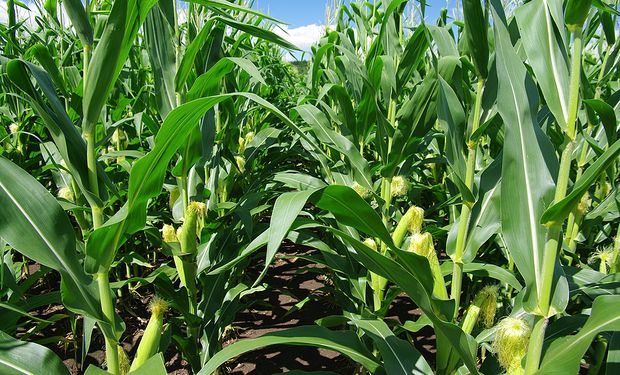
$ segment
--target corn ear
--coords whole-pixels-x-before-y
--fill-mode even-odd
[[[445,284],[436,252],[434,248],[432,237],[430,233],[423,233],[421,234],[414,234],[411,238],[409,249],[409,251],[425,257],[428,260],[434,281],[433,293],[437,298],[448,299],[448,296]]]
[[[134,359],[131,365],[130,371],[134,371],[144,364],[147,360],[158,352],[163,325],[163,316],[169,306],[167,304],[162,298],[154,297],[149,305],[151,316],[140,342]]]

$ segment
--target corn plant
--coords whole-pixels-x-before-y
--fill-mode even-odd
[[[297,49],[273,30],[282,22],[255,10],[251,3],[234,0],[153,0],[47,1],[40,3],[7,2],[7,25],[0,25],[0,208],[0,244],[3,251],[0,278],[0,369],[8,373],[67,373],[61,359],[45,346],[60,341],[83,364],[101,336],[105,350],[105,364],[85,368],[86,373],[166,373],[164,353],[180,353],[192,374],[222,373],[240,354],[270,345],[312,346],[337,351],[354,363],[352,372],[375,374],[496,374],[611,373],[618,367],[620,234],[619,164],[618,3],[609,1],[545,0],[506,3],[496,0],[463,0],[456,11],[443,10],[434,25],[424,20],[428,3],[402,0],[356,1],[330,8],[325,30],[303,75],[282,60],[282,50]],[[310,252],[302,258],[321,265],[327,280],[324,292],[340,313],[323,317],[314,324],[289,328],[225,345],[239,312],[252,306],[258,293],[272,290],[267,278],[285,242]],[[130,352],[124,320],[137,302],[145,313],[144,335]],[[407,299],[419,309],[419,315],[394,320],[392,311]],[[434,351],[424,351],[415,338],[432,331]],[[51,316],[37,316],[42,307],[61,304],[66,308]],[[43,337],[50,327],[71,331],[70,336]],[[27,6],[38,11],[29,23],[18,17]],[[36,285],[51,284],[42,294]]]

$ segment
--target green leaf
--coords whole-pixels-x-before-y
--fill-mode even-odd
[[[186,48],[175,76],[175,88],[176,92],[181,92],[190,74],[198,53],[205,43],[208,43],[204,50],[211,51],[213,46],[218,49],[222,42],[225,28],[223,26],[213,27],[214,20],[210,19],[205,24],[202,29]]]
[[[559,338],[551,342],[549,346],[544,352],[539,370],[536,374],[559,374],[578,373],[580,365],[581,359],[591,344],[593,340],[600,332],[611,331],[620,331],[620,316],[617,311],[620,311],[620,295],[614,295],[612,296],[601,296],[595,299],[592,306],[591,315],[586,322],[582,329],[576,334]]]
[[[233,28],[244,32],[255,37],[271,42],[284,48],[290,50],[299,50],[299,48],[286,40],[272,31],[251,24],[240,22],[231,18],[217,16],[213,18]]]
[[[54,83],[66,96],[67,90],[65,82],[60,72],[56,63],[50,53],[49,49],[43,44],[38,43],[31,47],[30,47],[26,53],[26,55],[32,55],[44,69],[49,75]]]
[[[614,374],[620,372],[620,333],[614,332],[612,336],[608,346],[608,351],[606,364],[605,371],[606,374]]]
[[[434,373],[424,358],[415,348],[412,344],[399,338],[393,333],[385,322],[381,320],[353,319],[350,321],[369,336],[370,336],[378,347],[383,359],[385,369],[388,374],[401,374],[405,375],[416,374],[424,375]]]
[[[305,104],[294,108],[308,125],[309,124],[320,142],[337,151],[347,158],[354,172],[354,179],[361,185],[368,190],[373,191],[373,186],[372,181],[369,176],[371,175],[368,163],[363,157],[355,145],[348,139],[342,135],[332,130],[331,124],[323,112],[311,104]]]
[[[293,189],[298,190],[304,190],[320,188],[325,187],[326,183],[322,180],[315,177],[309,175],[292,172],[279,172],[274,177],[274,181],[280,182]]]
[[[570,194],[560,201],[548,208],[541,217],[541,223],[547,225],[561,223],[570,213],[590,187],[595,183],[598,178],[617,158],[620,153],[620,140],[618,140],[591,164],[576,182],[572,189]]]
[[[7,159],[0,157],[0,205],[3,209],[3,213],[0,217],[0,236],[14,248],[25,256],[60,273],[62,277],[61,289],[64,304],[72,311],[86,315],[100,321],[105,321],[100,308],[99,295],[97,285],[90,276],[85,273],[79,261],[73,228],[67,216],[53,196],[30,175]]]
[[[168,373],[165,366],[163,354],[161,353],[157,353],[145,362],[137,369],[128,373],[128,375],[165,375]]]
[[[429,47],[429,42],[427,37],[426,39],[426,26],[423,24],[417,26],[407,42],[400,61],[397,74],[398,82],[397,87],[402,88],[404,87],[417,68],[423,63],[425,55]]]
[[[63,0],[62,3],[68,15],[75,30],[83,45],[92,45],[93,41],[93,30],[85,11],[83,3],[79,0]]]
[[[332,331],[326,328],[318,326],[301,326],[270,333],[251,339],[240,340],[226,347],[214,355],[198,373],[200,375],[210,375],[227,361],[249,351],[273,345],[280,345],[313,346],[327,349],[339,352],[361,365],[373,374],[380,366],[372,354],[367,350],[353,331]]]
[[[191,101],[200,97],[209,96],[217,94],[220,86],[220,82],[223,77],[233,71],[233,67],[237,66],[246,72],[260,83],[266,84],[263,78],[255,65],[251,61],[244,58],[226,57],[221,59],[205,73],[198,77],[187,94],[188,97]]]
[[[605,130],[606,135],[608,144],[610,145],[616,141],[617,137],[617,122],[615,112],[611,106],[605,102],[599,99],[588,99],[584,100],[584,104],[594,111],[598,114]]]
[[[519,272],[523,275],[528,292],[524,304],[527,311],[534,311],[537,307],[543,281],[543,256],[547,229],[539,222],[544,210],[552,202],[555,189],[555,184],[548,163],[557,163],[552,145],[538,126],[536,119],[538,100],[536,87],[512,45],[508,32],[503,22],[499,21],[494,23],[498,81],[499,81],[497,107],[505,125],[501,190],[501,205],[502,231],[508,249],[514,260]],[[552,293],[551,305],[558,311],[564,311],[568,297],[566,288],[557,286]],[[494,19],[501,20],[494,9],[495,14]],[[563,278],[562,286],[566,284]],[[556,272],[555,277],[560,277]]]
[[[53,352],[44,346],[34,343],[17,340],[0,330],[0,373],[7,375],[18,375],[45,374],[56,375],[69,374],[67,368],[59,357]]]
[[[365,200],[360,197],[358,193],[348,186],[330,185],[318,191],[312,196],[311,201],[318,207],[330,211],[341,224],[351,226],[365,233],[370,236],[379,238],[389,244],[394,246],[390,235],[379,216]]]
[[[466,171],[465,140],[464,136],[466,129],[466,120],[464,111],[455,92],[443,78],[439,77],[439,94],[437,102],[437,108],[439,124],[444,132],[446,141],[445,144],[445,154],[451,173],[449,177],[455,184],[458,188],[464,202],[471,204],[475,203],[475,198],[469,188],[465,185]]]
[[[92,196],[88,174],[86,144],[66,112],[63,104],[57,94],[51,79],[43,69],[31,63],[20,60],[11,60],[7,65],[7,75],[16,86],[25,93],[35,111],[43,120],[71,174],[87,199],[92,202],[96,202],[99,198],[106,200],[107,196],[104,183],[107,179],[103,170],[99,165],[98,169],[100,198]],[[42,98],[31,82],[30,76],[34,77],[40,89],[43,93],[47,101]]]
[[[394,174],[398,165],[413,152],[413,147],[419,138],[426,134],[428,124],[435,123],[436,109],[436,98],[438,90],[438,83],[437,76],[433,74],[428,74],[420,85],[416,88],[415,92],[411,97],[399,110],[397,114],[398,122],[398,126],[394,131],[392,148],[388,156],[387,162],[382,171],[382,175],[388,177]]]
[[[486,79],[488,72],[488,67],[489,49],[487,36],[488,32],[488,23],[482,9],[482,5],[480,0],[462,0],[463,12],[465,24],[465,37],[467,41],[467,45],[480,79]]]
[[[319,149],[310,138],[285,115],[270,103],[254,94],[248,93],[233,93],[194,100],[174,109],[166,118],[155,138],[155,146],[149,153],[134,164],[129,179],[129,185],[126,204],[111,218],[104,225],[93,232],[87,243],[85,266],[86,271],[90,273],[104,272],[108,270],[120,245],[126,240],[126,236],[143,228],[146,221],[146,207],[149,199],[158,196],[161,192],[168,165],[174,155],[185,143],[190,133],[197,126],[198,122],[207,111],[217,104],[233,97],[244,97],[250,100],[271,112],[316,149]]]
[[[465,247],[462,260],[464,264],[467,264],[475,259],[478,251],[501,227],[501,211],[500,207],[501,199],[501,158],[497,158],[494,162],[483,171],[479,181],[478,199],[473,206],[471,212],[467,231]],[[453,224],[448,234],[447,247],[447,252],[451,257],[455,252],[459,218]]]
[[[173,0],[159,0],[159,3],[155,5],[149,13],[144,23],[144,35],[146,44],[146,48],[153,73],[155,96],[161,117],[165,118],[170,111],[176,106],[176,94],[174,82],[176,71],[176,64],[174,38],[174,11]]]
[[[112,374],[92,364],[90,365],[89,365],[84,374],[85,375],[108,375]]]
[[[288,192],[281,195],[276,199],[272,213],[269,227],[266,257],[264,268],[254,284],[255,287],[265,275],[279,248],[283,240],[290,229],[294,221],[302,210],[308,199],[314,192],[314,190],[303,190],[295,192]]]
[[[83,132],[91,132],[98,121],[101,111],[107,101],[108,96],[124,65],[140,29],[152,7],[156,4],[157,0],[118,0],[114,2],[101,37],[93,53],[87,72],[87,78],[84,90],[83,105]]]
[[[516,11],[516,18],[521,34],[521,38],[528,58],[528,62],[533,70],[546,102],[559,125],[566,131],[567,124],[569,101],[569,68],[562,16],[562,2],[555,0],[535,0],[522,5]]]
[[[278,24],[283,24],[283,22],[264,14],[264,13],[248,7],[230,2],[226,0],[184,0],[190,3],[200,4],[217,9],[219,8],[231,10],[254,15],[259,17],[265,19],[272,21]]]

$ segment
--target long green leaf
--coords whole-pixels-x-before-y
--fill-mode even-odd
[[[282,345],[313,346],[333,350],[343,354],[373,373],[380,367],[379,364],[370,352],[364,347],[355,333],[351,331],[332,331],[323,327],[317,326],[302,326],[266,334],[256,338],[238,341],[215,354],[198,373],[200,375],[210,375],[227,361],[249,351],[272,345]]]
[[[488,74],[488,59],[489,55],[488,36],[488,27],[487,20],[483,12],[482,7],[481,0],[463,0],[463,12],[465,24],[465,35],[467,42],[467,46],[470,52],[480,79],[481,78],[486,79]]]
[[[126,204],[111,218],[101,227],[94,231],[87,243],[85,266],[87,272],[94,273],[107,271],[111,265],[117,251],[121,244],[126,240],[126,236],[143,228],[146,221],[146,207],[148,200],[160,194],[169,162],[175,154],[185,143],[190,133],[197,125],[202,116],[215,105],[233,97],[245,97],[269,111],[281,120],[302,138],[312,145],[314,149],[318,149],[314,142],[305,135],[302,130],[285,115],[270,103],[254,94],[248,93],[232,93],[217,96],[198,99],[187,103],[175,109],[169,113],[155,138],[155,146],[147,155],[136,162],[131,170]]]
[[[277,198],[273,209],[269,227],[266,257],[264,267],[259,278],[255,281],[254,286],[256,286],[264,276],[275,256],[277,251],[286,235],[309,198],[314,192],[314,190],[303,190],[301,191],[284,193]]]
[[[102,35],[93,53],[87,72],[87,81],[84,89],[83,106],[83,131],[90,132],[97,122],[102,110],[127,58],[140,29],[152,7],[156,4],[158,0],[118,0],[113,3],[112,9],[108,17],[107,23]]]
[[[65,110],[63,105],[49,76],[43,69],[31,63],[20,60],[11,60],[7,65],[7,75],[16,86],[25,93],[36,113],[42,118],[56,145],[67,167],[78,185],[88,200],[96,202],[98,198],[93,196],[88,176],[86,144]],[[100,198],[106,200],[107,196],[104,183],[106,178],[103,170],[99,165],[98,169]],[[31,81],[31,75],[35,80],[38,87],[44,95],[46,100],[42,98]]]
[[[317,108],[310,104],[305,104],[295,108],[304,121],[309,124],[320,142],[337,151],[346,157],[349,161],[354,172],[354,178],[361,185],[367,189],[373,191],[372,180],[369,178],[370,174],[370,169],[368,163],[363,157],[355,145],[348,139],[342,135],[332,130],[328,118]]]
[[[533,70],[546,102],[560,126],[565,130],[568,116],[569,98],[569,66],[565,41],[563,35],[564,26],[562,14],[562,0],[536,0],[525,4],[517,9],[516,14],[517,23],[521,32],[522,42],[528,57],[528,61]]]
[[[554,159],[552,146],[537,124],[536,117],[538,102],[538,97],[535,85],[513,47],[507,30],[503,22],[495,22],[495,36],[497,67],[499,85],[497,102],[498,110],[505,124],[505,140],[503,153],[501,206],[502,230],[508,249],[525,281],[528,291],[525,304],[526,310],[533,311],[538,304],[538,295],[541,291],[543,274],[542,266],[546,235],[546,228],[539,222],[544,210],[553,200],[555,185],[548,163],[558,161],[544,156],[550,153]],[[561,293],[553,293],[552,306],[562,311],[568,299]],[[500,20],[499,16],[495,16],[495,20]]]
[[[71,310],[88,316],[100,321],[104,321],[100,306],[98,289],[92,278],[85,273],[79,261],[73,228],[66,214],[52,195],[30,175],[7,159],[0,157],[0,202],[3,212],[0,216],[0,236],[12,247],[27,257],[60,273],[62,277],[61,290],[64,304]]]
[[[92,27],[86,13],[83,3],[79,0],[63,0],[62,3],[78,35],[83,45],[92,45],[93,41],[93,32]]]
[[[176,71],[175,49],[174,42],[174,11],[173,0],[159,0],[158,4],[154,6],[144,22],[144,34],[147,50],[153,73],[155,93],[160,115],[164,119],[170,111],[176,106],[176,93],[174,83]]]

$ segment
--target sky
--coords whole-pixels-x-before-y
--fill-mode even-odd
[[[325,9],[328,2],[332,4],[333,0],[254,0],[253,7],[279,20],[289,24],[289,27],[293,28],[305,26],[313,24],[324,24],[325,20]],[[441,8],[449,5],[451,9],[454,5],[454,0],[427,0],[426,19],[427,22],[434,22],[438,16]],[[338,0],[347,3],[351,0]]]
[[[283,30],[274,30],[280,35],[301,49],[302,51],[309,52],[312,45],[317,42],[322,35],[325,23],[325,11],[327,3],[333,4],[333,0],[254,0],[253,7],[262,12],[285,23],[282,27]],[[455,4],[455,0],[427,0],[425,15],[426,22],[434,23],[439,15],[441,8],[448,7],[453,10]],[[290,60],[301,57],[300,52],[293,55],[295,56],[285,55],[286,60]],[[339,2],[343,1],[347,3],[351,0],[336,0]]]

